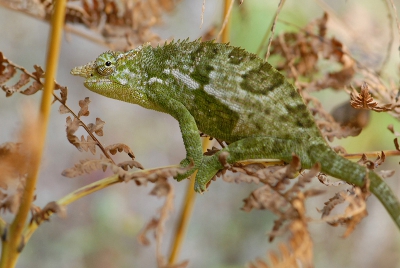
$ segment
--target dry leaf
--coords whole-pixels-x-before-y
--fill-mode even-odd
[[[23,192],[25,187],[27,176],[31,163],[36,160],[39,142],[37,141],[38,135],[32,135],[32,133],[38,133],[38,123],[37,108],[32,107],[29,103],[24,105],[23,114],[23,123],[18,138],[18,142],[13,143],[11,142],[5,143],[0,145],[0,209],[7,210],[12,213],[16,213],[20,205]]]
[[[49,221],[49,218],[52,213],[56,213],[59,217],[64,218],[66,217],[66,209],[64,206],[60,206],[60,205],[53,201],[54,202],[50,202],[42,209],[36,210],[31,219],[31,223],[35,221],[38,225],[44,221]]]
[[[80,145],[80,141],[78,137],[73,134],[77,131],[78,127],[79,129],[80,124],[79,120],[77,118],[71,119],[71,117],[69,115],[66,119],[66,124],[67,122],[66,129],[67,137],[68,141],[72,144],[80,151],[82,150],[81,146]]]
[[[91,101],[90,101],[89,97],[87,97],[83,100],[80,100],[79,103],[79,105],[81,108],[78,113],[78,118],[80,118],[82,116],[88,116],[89,114],[88,106]]]
[[[125,161],[121,163],[120,163],[117,165],[123,169],[123,170],[128,171],[128,168],[133,169],[131,168],[135,167],[139,169],[144,169],[142,165],[138,162],[134,160],[128,160],[130,161]]]
[[[109,159],[104,158],[100,158],[102,159],[92,159],[80,160],[80,162],[74,165],[74,167],[66,169],[61,173],[64,177],[72,178],[95,171],[100,170],[104,171],[109,167],[111,163]]]
[[[118,152],[122,152],[122,151],[128,154],[128,156],[134,159],[135,157],[132,150],[131,151],[130,147],[122,143],[116,143],[118,144],[113,144],[106,147],[105,150],[110,152],[113,156],[114,155]]]
[[[96,123],[94,124],[91,123],[87,125],[88,128],[90,133],[94,133],[93,132],[99,136],[103,136],[103,127],[105,123],[105,121],[103,121],[99,118],[96,118]]]
[[[357,109],[363,109],[372,110],[378,112],[383,112],[392,110],[391,104],[383,106],[384,107],[378,106],[378,103],[374,100],[369,92],[369,89],[367,83],[363,83],[361,87],[360,93],[357,93],[354,89],[351,95],[351,100],[350,102],[351,106]]]
[[[70,112],[70,111],[64,104],[60,104],[59,111],[60,114],[65,114]]]

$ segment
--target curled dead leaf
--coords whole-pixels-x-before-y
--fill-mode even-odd
[[[93,132],[99,136],[103,136],[103,127],[105,123],[106,122],[100,119],[101,118],[96,118],[96,120],[95,124],[91,123],[87,125],[88,128],[90,133],[94,133]]]
[[[115,143],[117,144],[113,144],[106,147],[105,150],[108,151],[113,155],[114,155],[118,152],[124,152],[128,154],[128,156],[134,159],[135,157],[133,152],[128,145],[121,143]]]
[[[82,116],[88,116],[89,114],[89,109],[88,105],[89,105],[91,101],[90,101],[89,97],[87,97],[83,100],[80,100],[79,102],[79,106],[81,107],[78,113],[78,118],[80,118]]]
[[[38,225],[39,224],[44,221],[49,221],[50,218],[49,218],[51,214],[56,213],[59,217],[64,218],[66,217],[66,209],[64,206],[60,206],[58,203],[53,201],[54,202],[49,202],[44,208],[40,210],[36,210],[31,219],[31,223],[35,221]]]
[[[123,170],[128,171],[128,168],[132,169],[133,168],[144,169],[142,165],[138,162],[134,160],[128,160],[130,161],[125,161],[121,163],[117,164],[117,165],[123,169]]]
[[[357,93],[354,89],[351,95],[351,100],[350,102],[351,106],[357,109],[363,109],[372,110],[378,112],[392,111],[392,105],[390,104],[383,106],[378,106],[378,104],[373,98],[369,92],[368,84],[364,82],[361,86],[360,93]]]

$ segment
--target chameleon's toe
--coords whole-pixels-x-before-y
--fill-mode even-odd
[[[190,170],[181,174],[176,175],[174,178],[175,180],[180,181],[188,178],[194,171],[194,169],[192,170]]]
[[[206,188],[206,184],[202,184],[196,181],[194,185],[194,188],[195,192],[202,193],[206,190],[207,186]]]
[[[199,167],[196,177],[194,188],[195,191],[200,193],[204,192],[207,188],[208,184],[218,171],[220,167],[213,167],[211,164],[213,159],[211,158],[206,158],[204,162],[203,160],[203,165]],[[218,161],[216,163],[220,165]]]
[[[189,177],[196,169],[196,167],[194,167],[187,170],[183,173],[177,174],[174,178],[175,180],[180,181]],[[186,158],[180,162],[181,169],[182,168],[188,168],[191,163],[190,159]]]

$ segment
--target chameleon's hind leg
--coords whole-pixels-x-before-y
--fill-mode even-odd
[[[204,192],[207,184],[218,171],[223,168],[219,158],[220,153],[225,152],[229,153],[227,161],[230,165],[240,160],[253,159],[279,159],[287,162],[291,161],[293,152],[300,156],[303,161],[307,161],[309,157],[303,156],[300,141],[281,139],[270,137],[264,137],[252,137],[243,139],[233,143],[212,156],[204,156],[203,161],[197,173],[195,184],[195,192]]]

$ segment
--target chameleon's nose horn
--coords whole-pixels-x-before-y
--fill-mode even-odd
[[[76,67],[72,69],[70,73],[73,75],[81,76],[82,77],[89,78],[93,72],[95,67],[94,68],[95,64],[94,62],[91,62],[85,65]]]

